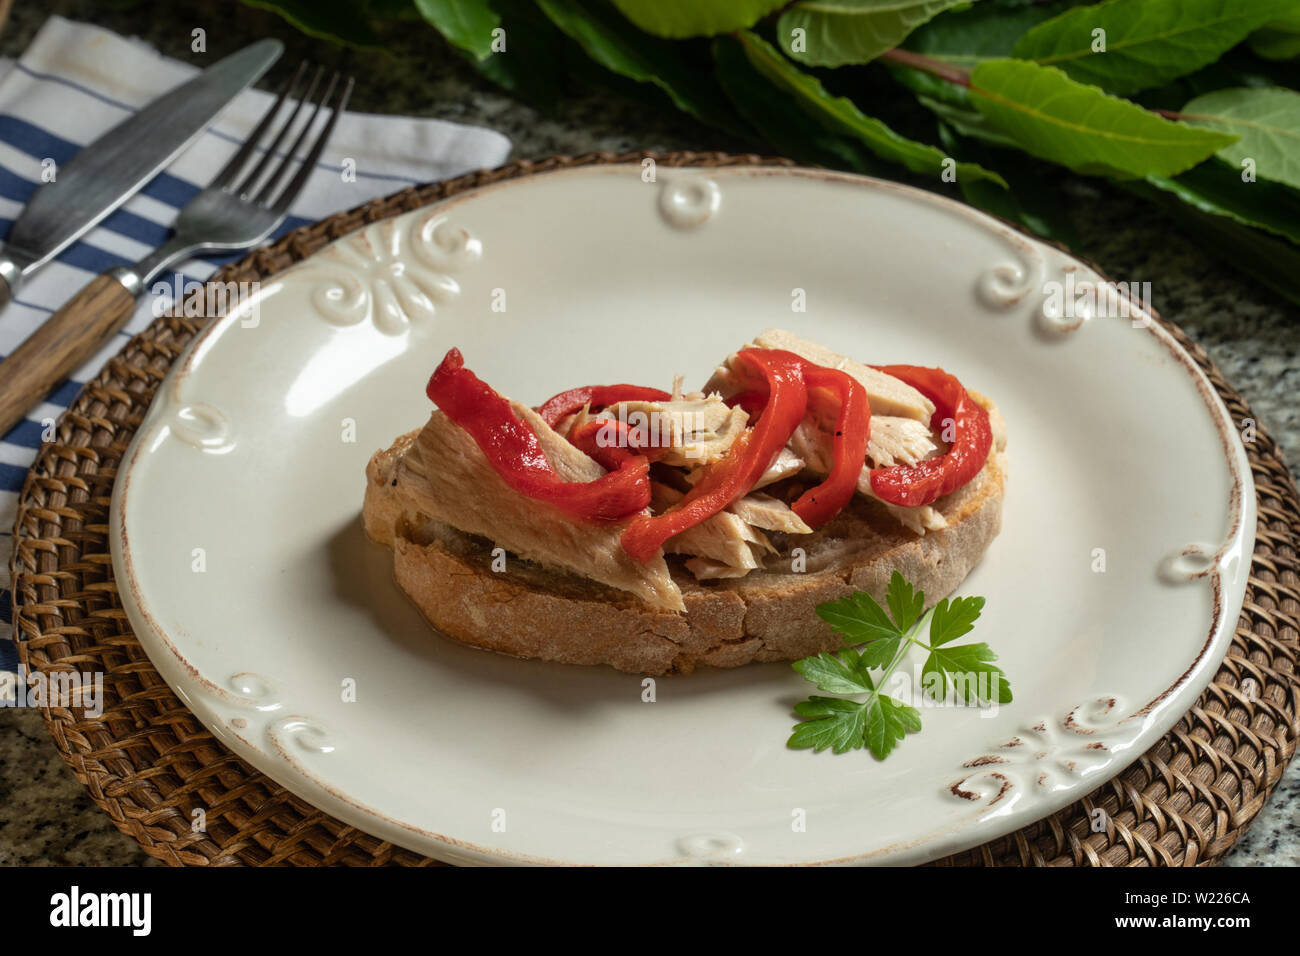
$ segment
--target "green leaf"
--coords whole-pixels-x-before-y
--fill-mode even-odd
[[[861,652],[861,666],[865,668],[885,668],[893,661],[899,650],[903,637],[879,639],[863,646]]]
[[[245,5],[275,12],[300,31],[310,36],[357,47],[381,47],[383,42],[371,27],[369,11],[347,0],[244,0]]]
[[[913,172],[939,177],[944,173],[947,157],[940,149],[900,136],[880,120],[864,115],[850,99],[831,95],[815,77],[802,71],[757,35],[744,30],[738,36],[752,65],[768,80],[793,95],[807,112],[828,127],[855,137],[880,158],[900,163]],[[1000,176],[972,163],[956,162],[955,171],[959,182],[969,179],[988,179],[1004,187],[1006,183]]]
[[[886,695],[876,694],[865,705],[865,727],[863,735],[866,746],[877,759],[884,760],[908,732],[920,732],[922,725],[919,711]]]
[[[778,22],[777,35],[782,51],[802,62],[820,66],[835,66],[866,63],[899,44],[915,29],[945,10],[962,4],[969,0],[803,0],[784,10]]]
[[[1028,31],[1014,47],[1013,56],[1059,67],[1080,82],[1094,84],[1116,94],[1126,95],[1163,84],[1212,62],[1295,0],[1110,0],[1093,6],[1076,7]]]
[[[955,9],[938,16],[912,33],[904,45],[907,49],[953,65],[971,67],[984,60],[1011,56],[1016,42],[1032,27],[1056,15],[1059,10],[1050,5],[1027,5],[1008,10],[994,3],[982,2],[964,10]]]
[[[1106,172],[1128,176],[1171,175],[1184,171],[1233,141],[1228,135],[1168,121],[1135,105],[1070,79],[1059,69],[1016,60],[995,60],[978,64],[972,72],[970,96],[977,109],[996,127],[1016,140],[1024,151],[1084,173]]]
[[[917,95],[918,101],[954,130],[969,138],[978,140],[992,146],[1013,149],[1019,152],[1021,149],[1017,141],[991,124],[989,120],[975,109],[967,96],[968,109],[947,101],[939,100],[927,95]]]
[[[957,700],[964,702],[975,700],[983,702],[994,699],[988,692],[996,689],[998,702],[1004,704],[1012,701],[1011,689],[1002,670],[989,662],[996,660],[998,656],[984,643],[934,648],[922,667],[922,685],[926,695],[941,702],[949,691],[955,691]],[[930,674],[938,675],[942,680],[929,679]],[[938,686],[942,686],[942,693],[938,692]]]
[[[1265,181],[1247,182],[1240,177],[1242,170],[1217,159],[1199,165],[1177,177],[1148,177],[1147,182],[1177,197],[1199,210],[1212,215],[1229,218],[1242,225],[1261,229],[1300,244],[1300,193],[1281,185]]]
[[[1249,38],[1249,48],[1259,57],[1271,60],[1286,60],[1300,56],[1300,9],[1269,21],[1258,31]]]
[[[820,604],[816,608],[817,615],[843,637],[846,644],[855,645],[887,638],[901,637],[902,632],[873,598],[865,592],[856,592],[841,599]]]
[[[679,38],[698,36],[710,36],[750,27],[762,17],[784,5],[787,0],[612,0],[626,18],[645,31],[662,37]]]
[[[844,659],[828,653],[821,653],[814,657],[805,658],[794,662],[791,666],[807,680],[815,684],[819,689],[830,693],[849,694],[869,693],[874,689],[869,677],[865,672],[860,673],[856,667],[857,659],[856,655]],[[853,655],[853,651],[845,649],[844,655]]]
[[[795,726],[793,733],[786,743],[788,747],[796,749],[812,748],[816,753],[831,747],[836,754],[862,748],[866,719],[867,705],[850,700],[815,696],[794,706],[795,712],[806,720]]]
[[[736,38],[717,37],[712,44],[715,73],[722,88],[740,116],[754,129],[751,139],[767,148],[800,161],[866,173],[878,172],[877,166],[852,143],[832,133],[797,107],[793,99],[776,88],[754,70]]]
[[[929,632],[931,648],[950,642],[972,630],[983,609],[985,602],[984,597],[975,597],[943,599],[935,607],[931,618]]]
[[[421,15],[440,32],[447,41],[486,77],[523,100],[548,111],[554,112],[562,89],[564,56],[570,43],[550,23],[530,0],[413,0]],[[493,51],[494,32],[498,29],[504,30],[505,50]]]
[[[494,30],[501,27],[501,19],[485,0],[414,0],[416,7],[425,20],[434,25],[450,43],[479,61],[486,60],[494,55],[492,48]]]
[[[886,597],[895,624],[900,632],[906,633],[920,616],[924,608],[924,592],[913,588],[912,584],[906,580],[900,572],[896,570],[892,573]]]
[[[1186,121],[1195,125],[1239,136],[1239,140],[1219,150],[1217,155],[1240,169],[1244,160],[1253,160],[1257,177],[1300,188],[1300,92],[1276,88],[1239,88],[1216,91],[1193,99],[1180,112]]]
[[[794,749],[812,748],[817,753],[830,747],[836,754],[866,746],[877,759],[884,760],[908,732],[919,732],[922,727],[920,712],[886,695],[874,694],[864,704],[839,698],[812,697],[796,706],[794,711],[805,720],[796,725],[786,745]]]
[[[595,62],[615,73],[641,83],[650,83],[662,90],[678,108],[718,127],[737,131],[727,101],[708,75],[693,70],[682,60],[678,44],[646,35],[636,29],[601,0],[537,0],[538,5],[554,25],[578,44]]]

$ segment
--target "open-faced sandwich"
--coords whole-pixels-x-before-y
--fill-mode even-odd
[[[905,365],[867,366],[786,332],[771,329],[728,358],[698,393],[620,385],[573,388],[533,409],[500,395],[466,368],[459,350],[450,350],[429,381],[427,394],[437,407],[427,424],[374,455],[368,466],[363,522],[370,538],[392,548],[396,581],[438,631],[468,644],[517,656],[580,664],[608,664],[620,670],[651,675],[688,672],[699,663],[731,668],[752,661],[794,660],[838,647],[841,641],[814,612],[816,605],[862,590],[882,601],[892,572],[898,569],[934,603],[956,589],[999,531],[1005,475],[1005,426],[992,402],[942,370]]]

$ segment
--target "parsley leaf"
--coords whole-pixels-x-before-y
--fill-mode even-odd
[[[899,631],[904,632],[908,631],[918,619],[924,607],[924,591],[914,590],[912,585],[896,569],[892,574],[886,597],[892,615]]]
[[[920,732],[922,724],[919,711],[887,695],[876,694],[867,703],[866,743],[873,755],[883,760],[903,738],[907,732]]]
[[[930,626],[930,643],[932,647],[948,643],[972,630],[975,622],[981,614],[986,600],[982,597],[943,599],[935,606]]]
[[[880,638],[901,636],[902,632],[873,598],[865,592],[858,592],[838,600],[817,605],[816,613],[838,633],[842,635],[846,644],[855,645]]]
[[[795,662],[792,666],[807,680],[813,683],[821,690],[832,693],[847,694],[869,693],[874,688],[865,669],[859,671],[857,655],[851,650],[845,650],[843,658],[824,653]]]
[[[865,645],[862,652],[863,662],[868,669],[885,667],[895,657],[905,633],[889,617],[883,608],[866,592],[858,592],[837,601],[823,603],[816,608],[816,613],[839,634],[846,645]]]
[[[863,747],[867,705],[852,700],[814,696],[796,705],[795,712],[806,720],[797,726],[787,744],[790,748],[801,749],[812,748],[817,753],[830,747],[835,753],[844,753],[851,749],[859,749]]]
[[[957,700],[963,703],[996,701],[1001,704],[1012,702],[1012,693],[1004,672],[990,662],[998,658],[985,642],[941,648],[933,647],[922,668],[922,685],[927,696],[936,701],[944,701],[950,689],[955,692]]]

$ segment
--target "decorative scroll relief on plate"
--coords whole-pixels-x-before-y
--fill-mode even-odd
[[[209,453],[220,454],[230,451],[234,446],[228,421],[222,412],[211,406],[198,401],[179,405],[172,410],[166,423],[171,434],[179,440]]]
[[[281,717],[268,723],[264,731],[266,737],[279,752],[286,755],[290,747],[307,753],[328,754],[335,750],[327,732],[317,720],[298,715]],[[217,695],[230,702],[249,706],[264,713],[269,718],[282,709],[274,683],[269,679],[253,672],[240,672],[229,677],[224,686],[210,685]],[[240,715],[230,719],[231,726],[239,730],[247,728],[250,720]]]
[[[332,753],[336,748],[331,742],[328,734],[318,722],[302,716],[289,716],[274,722],[266,729],[267,736],[281,754],[288,756],[287,751],[290,746],[304,752],[323,755]]]
[[[446,214],[429,211],[408,218],[402,217],[376,222],[316,253],[308,262],[286,274],[315,279],[310,299],[320,314],[333,324],[348,326],[368,320],[382,333],[395,336],[406,331],[413,323],[433,319],[437,305],[457,297],[462,289],[452,274],[481,258],[482,244],[467,230],[452,223]]]
[[[1149,283],[1112,282],[1085,270],[1081,275],[1076,265],[1067,264],[1061,267],[1060,278],[1044,283],[1044,300],[1040,317],[1040,327],[1043,331],[1061,333],[1072,332],[1097,316],[1129,321],[1134,329],[1152,325],[1149,297]]]
[[[1176,585],[1190,583],[1207,577],[1219,566],[1228,550],[1227,544],[1218,548],[1204,543],[1193,543],[1171,553],[1161,560],[1157,573],[1161,581],[1167,584]]]
[[[675,228],[686,229],[698,227],[719,211],[721,204],[721,192],[716,182],[706,177],[686,177],[664,182],[659,193],[659,212],[667,223]]]
[[[993,310],[1003,311],[1008,310],[1022,302],[1029,296],[1042,290],[1046,273],[1046,262],[1040,249],[1029,241],[1007,234],[1006,240],[1015,250],[1014,258],[997,264],[981,273],[976,282],[976,296],[981,303]]]
[[[273,684],[266,678],[252,672],[242,672],[231,676],[227,681],[225,688],[241,702],[251,704],[261,709],[273,710],[280,706],[275,702]]]
[[[1007,236],[1015,251],[1015,258],[997,264],[981,273],[976,282],[976,299],[993,311],[1009,311],[1028,300],[1038,302],[1032,318],[1037,331],[1051,340],[1077,330],[1098,315],[1116,315],[1132,319],[1135,326],[1150,324],[1150,317],[1114,284],[1106,281],[1068,261],[1050,268],[1042,251],[1030,242]]]
[[[739,863],[744,850],[743,839],[733,834],[720,831],[707,833],[697,833],[680,838],[677,842],[677,850],[686,858],[680,861],[683,865],[723,865]]]
[[[1104,287],[1090,281],[1074,279],[1075,267],[1070,265],[1063,268],[1060,274],[1063,278],[1045,282],[1043,288],[1044,300],[1037,316],[1040,330],[1047,333],[1062,334],[1075,331],[1095,316],[1097,298]]]
[[[1078,705],[1058,722],[1045,718],[1019,731],[1014,737],[990,751],[963,763],[967,775],[950,784],[947,791],[951,798],[983,804],[990,808],[1011,796],[1041,794],[1070,789],[1109,765],[1118,753],[1129,748],[1142,732],[1141,721],[1126,723],[1126,708],[1120,697],[1108,696]]]

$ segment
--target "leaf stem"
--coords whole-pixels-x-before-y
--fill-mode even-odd
[[[900,48],[894,48],[880,55],[879,59],[889,61],[921,71],[966,88],[970,88],[970,71],[918,53]]]
[[[924,632],[935,609],[932,607],[924,613],[904,635],[897,651],[876,682],[876,693],[879,694],[882,687],[901,663],[912,645],[915,645],[928,648],[928,646],[917,640],[914,635]]]

